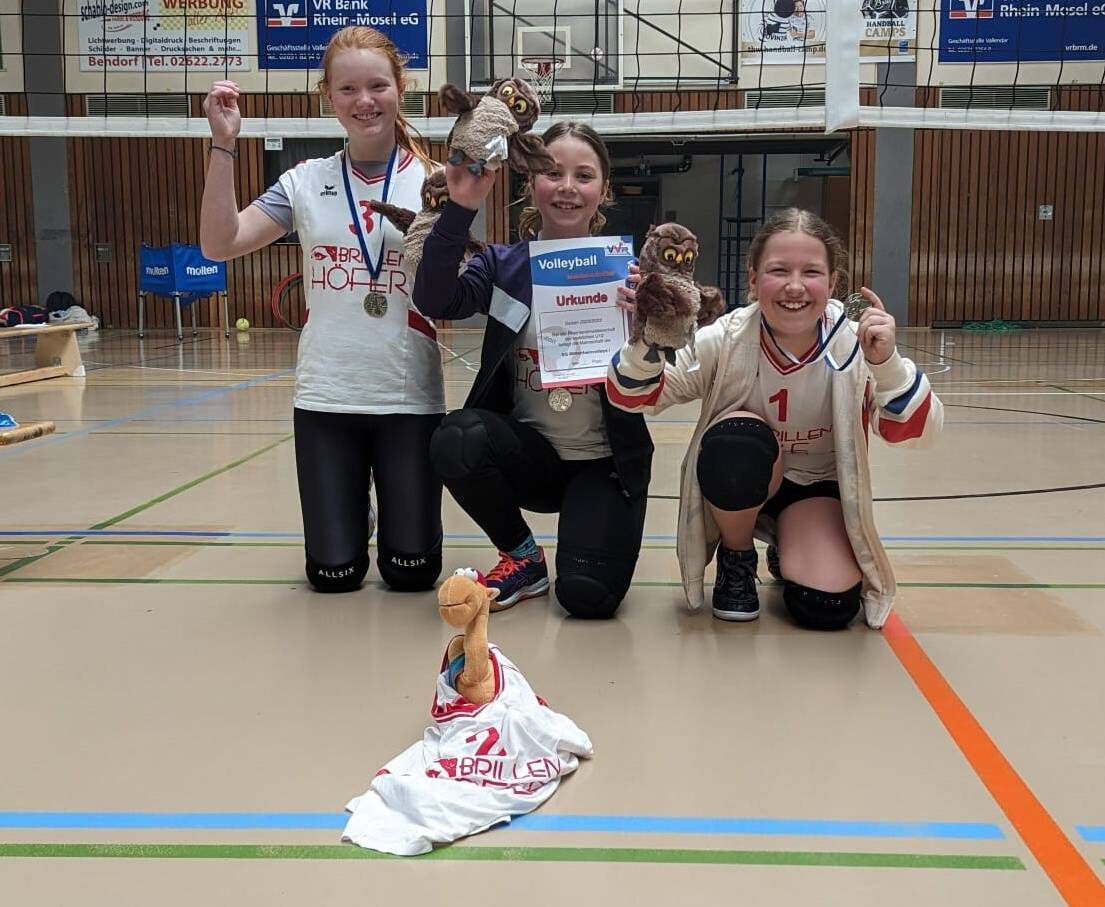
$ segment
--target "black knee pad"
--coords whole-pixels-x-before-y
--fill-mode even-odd
[[[479,413],[469,409],[464,409],[447,414],[431,436],[429,452],[432,465],[440,478],[446,482],[464,477],[478,471],[486,463],[490,450],[490,442],[486,427]]]
[[[412,554],[402,553],[390,550],[381,546],[378,550],[377,565],[382,579],[393,591],[410,592],[424,591],[433,588],[441,572],[442,566],[442,554],[440,546],[428,552]]]
[[[339,593],[353,591],[360,587],[369,568],[370,559],[367,552],[347,563],[339,565],[321,565],[307,553],[305,571],[308,579],[314,589],[319,592],[330,593]]]
[[[557,555],[557,576],[555,584],[556,597],[563,608],[572,616],[583,619],[608,619],[616,612],[629,588],[636,560],[625,560],[577,554],[559,548]]]
[[[714,506],[726,511],[738,511],[760,506],[767,500],[773,468],[779,452],[779,446],[771,427],[761,420],[749,417],[737,417],[719,422],[704,433],[697,461],[697,477],[703,497]]]
[[[818,630],[838,630],[846,628],[860,611],[862,583],[858,583],[853,587],[843,592],[835,593],[825,592],[785,580],[783,596],[787,608],[794,620],[802,627]]]

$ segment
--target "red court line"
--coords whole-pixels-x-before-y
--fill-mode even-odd
[[[886,640],[978,776],[1067,903],[1078,907],[1105,904],[1105,885],[1028,787],[925,652],[907,627],[896,614],[892,614],[883,629]]]

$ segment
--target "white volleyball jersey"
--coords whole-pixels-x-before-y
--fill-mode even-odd
[[[796,362],[791,362],[776,345],[766,329],[760,332],[760,354],[756,384],[749,401],[749,409],[766,420],[775,434],[783,455],[784,477],[802,485],[837,479],[833,433],[832,396],[832,372],[815,345]],[[823,326],[826,331],[831,328],[839,311],[827,309]]]
[[[370,199],[381,200],[386,177],[366,178],[350,168],[350,186],[372,265],[383,258],[378,277],[374,279],[364,258],[351,218],[342,172],[347,165],[344,151],[330,157],[305,161],[282,175],[279,182],[293,205],[294,223],[303,252],[303,285],[309,310],[307,322],[300,336],[296,376],[295,407],[330,412],[427,414],[445,412],[440,354],[433,322],[419,313],[411,302],[412,281],[403,268],[403,235],[367,206]],[[416,211],[421,208],[420,190],[427,171],[416,156],[400,148],[393,163],[387,201]],[[369,293],[381,293],[387,298],[386,313],[378,303],[365,305]]]
[[[480,707],[467,702],[449,685],[444,659],[431,712],[435,724],[427,728],[422,738],[379,770],[367,792],[346,805],[351,814],[341,838],[360,846],[398,855],[412,855],[429,852],[434,844],[450,842],[510,820],[511,816],[528,813],[552,796],[562,778],[576,770],[579,758],[593,756],[591,740],[571,719],[550,709],[533,691],[519,670],[494,646],[489,647],[495,680],[495,699]]]

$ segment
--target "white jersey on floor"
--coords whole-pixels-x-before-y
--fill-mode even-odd
[[[798,484],[805,485],[824,480],[837,480],[833,434],[832,395],[832,372],[821,356],[813,357],[817,350],[816,344],[801,357],[799,363],[791,362],[775,344],[767,330],[760,332],[760,356],[756,384],[749,401],[749,410],[764,418],[773,430],[783,453],[784,477]],[[830,305],[824,316],[823,330],[830,331],[841,311]],[[839,330],[850,330],[850,324],[843,324]]]
[[[495,698],[481,707],[468,703],[449,685],[444,661],[431,713],[436,723],[425,731],[423,738],[388,763],[374,778],[368,791],[346,805],[351,814],[341,838],[364,847],[402,856],[429,852],[434,844],[450,842],[531,811],[551,797],[562,778],[577,769],[579,757],[593,756],[591,740],[567,717],[551,710],[533,691],[517,667],[492,645],[490,651],[496,685]]]
[[[377,279],[372,278],[353,227],[343,180],[346,158],[342,151],[330,157],[309,160],[284,173],[278,181],[293,206],[294,224],[303,252],[303,284],[308,306],[308,320],[300,336],[296,376],[295,407],[327,412],[431,414],[445,411],[440,355],[433,323],[418,312],[411,301],[412,282],[403,268],[403,237],[397,229],[366,206],[369,199],[380,200],[386,177],[368,179],[350,168],[350,183],[371,262],[375,263],[382,253],[382,266]],[[420,190],[427,171],[417,157],[400,148],[393,166],[387,201],[416,211],[421,208]],[[387,296],[386,314],[378,318],[366,313],[365,298],[372,291]]]

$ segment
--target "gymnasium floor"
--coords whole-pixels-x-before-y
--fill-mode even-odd
[[[88,380],[59,379],[0,390],[0,407],[21,420],[54,419],[58,434],[0,450],[0,903],[30,905],[428,903],[446,893],[487,905],[526,904],[1105,904],[1105,516],[1105,333],[1036,330],[1004,334],[903,331],[902,346],[926,369],[947,407],[945,432],[936,450],[910,453],[873,443],[876,514],[902,586],[895,618],[881,634],[857,625],[838,635],[815,635],[789,626],[770,580],[761,589],[767,612],[755,625],[731,625],[682,610],[673,548],[678,470],[695,412],[686,406],[651,423],[657,449],[645,547],[632,590],[615,621],[595,625],[567,620],[552,598],[531,601],[493,618],[492,636],[544,697],[590,732],[597,754],[533,817],[416,859],[383,859],[339,842],[344,803],[365,789],[377,768],[421,735],[447,629],[432,595],[385,594],[373,569],[362,592],[333,598],[312,594],[304,584],[290,417],[294,335],[256,331],[241,340],[205,333],[178,348],[171,336],[105,332],[82,341]],[[446,568],[492,565],[493,552],[471,522],[446,498]],[[443,333],[450,406],[459,404],[472,378],[479,334]],[[0,344],[0,371],[30,363],[29,345]],[[555,518],[535,516],[535,531],[551,533]]]

